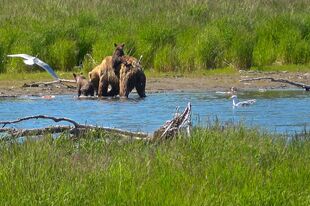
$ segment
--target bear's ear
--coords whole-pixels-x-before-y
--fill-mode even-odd
[[[122,43],[121,46],[124,47],[125,45],[125,43]]]
[[[73,73],[74,78],[76,81],[76,75],[77,74]]]
[[[118,44],[114,43],[114,46],[117,47],[117,45]]]

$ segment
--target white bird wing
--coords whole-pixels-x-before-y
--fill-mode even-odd
[[[34,57],[27,54],[12,54],[10,55],[6,55],[9,57],[20,57],[24,59],[30,59],[34,58]]]
[[[46,70],[54,79],[58,80],[59,78],[54,71],[48,64],[37,58],[36,57],[35,62],[36,64]]]

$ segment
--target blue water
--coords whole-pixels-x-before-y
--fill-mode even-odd
[[[258,127],[271,132],[284,133],[289,133],[300,132],[305,129],[309,130],[310,126],[310,92],[299,91],[290,91],[274,91],[259,93],[261,92],[248,91],[237,94],[240,100],[256,98],[257,102],[249,107],[237,108],[232,108],[232,101],[228,96],[214,92],[179,92],[157,93],[148,94],[147,98],[141,99],[135,94],[131,94],[129,100],[115,98],[100,100],[79,100],[73,95],[62,95],[50,100],[42,99],[38,97],[24,97],[12,99],[4,99],[0,100],[0,121],[17,119],[22,117],[42,114],[57,117],[66,117],[74,120],[82,124],[89,124],[107,127],[111,127],[134,131],[152,132],[158,128],[167,120],[171,119],[175,111],[176,106],[180,106],[180,111],[182,111],[189,101],[192,103],[192,119],[194,125],[206,126],[211,121],[218,119],[222,122],[233,122],[237,123],[241,122],[252,127]],[[29,120],[9,126],[16,128],[38,128],[53,125],[69,125],[65,122],[56,123],[51,120],[40,120]]]

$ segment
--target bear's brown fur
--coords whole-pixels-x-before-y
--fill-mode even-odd
[[[146,97],[145,92],[146,81],[146,77],[139,62],[136,58],[129,56],[124,56],[123,58],[123,62],[121,66],[120,73],[120,83],[119,93],[120,97],[124,97],[128,98],[129,93],[135,88],[136,88],[138,94],[141,98]]]
[[[91,95],[89,96],[94,96],[94,87],[91,81],[90,83],[83,75],[81,75],[73,73],[74,78],[77,84],[78,97],[82,95],[86,96]]]
[[[112,56],[108,56],[103,60],[100,74],[98,90],[98,96],[115,96],[119,94],[119,75],[116,74],[115,71],[112,66]],[[108,90],[109,86],[111,87],[110,91]]]
[[[124,43],[122,44],[118,44],[114,43],[115,49],[115,50],[112,56],[112,66],[115,71],[115,72],[119,77],[119,72],[120,66],[123,60],[122,59],[123,55],[124,57],[124,48],[125,44]]]
[[[89,78],[90,80],[93,84],[95,88],[95,92],[100,96],[113,96],[118,94],[118,90],[119,89],[113,87],[113,82],[111,83],[112,89],[114,88],[114,91],[108,94],[105,90],[105,84],[104,86],[103,84],[104,88],[99,89],[100,75],[104,73],[106,75],[109,73],[109,78],[112,82],[113,77],[111,69],[114,70],[114,74],[119,78],[119,75],[120,65],[122,61],[122,56],[124,56],[124,48],[125,44],[116,44],[115,42],[114,47],[115,45],[115,50],[113,54],[113,56],[108,56],[104,58],[100,65],[96,66],[90,73],[89,71]],[[106,76],[104,76],[103,80],[106,80]]]

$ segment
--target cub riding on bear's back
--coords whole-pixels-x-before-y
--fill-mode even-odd
[[[89,78],[90,80],[93,84],[95,88],[95,91],[98,96],[113,96],[118,95],[119,91],[119,73],[121,62],[121,58],[124,54],[124,44],[114,44],[115,48],[115,50],[113,54],[113,56],[108,56],[103,59],[100,65],[96,66],[90,73],[89,71]],[[108,88],[110,84],[111,89],[112,90],[108,91]]]
[[[134,87],[137,91],[140,97],[145,97],[145,88],[146,78],[142,69],[139,61],[135,58],[124,54],[124,44],[114,44],[115,50],[112,56],[108,56],[103,59],[102,63],[94,68],[89,74],[89,78],[95,87],[95,91],[98,91],[98,97],[103,96],[115,96],[119,94],[122,97],[127,97]],[[109,85],[111,89],[109,91]],[[121,91],[119,90],[121,86]]]

